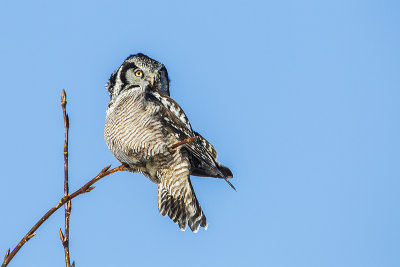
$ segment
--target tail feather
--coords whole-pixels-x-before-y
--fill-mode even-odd
[[[181,154],[176,154],[176,160],[168,168],[161,170],[160,177],[160,182],[158,185],[158,205],[159,211],[163,216],[168,215],[174,222],[178,224],[181,230],[185,230],[187,225],[188,225],[193,232],[197,232],[201,226],[202,227],[207,228],[207,221],[205,216],[197,199],[190,180],[189,160],[178,156]]]

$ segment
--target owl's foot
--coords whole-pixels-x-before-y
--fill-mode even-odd
[[[190,143],[198,139],[199,137],[200,136],[195,136],[193,137],[187,138],[181,141],[174,144],[169,148],[169,152],[172,153],[176,151],[176,148],[180,146],[185,144]]]

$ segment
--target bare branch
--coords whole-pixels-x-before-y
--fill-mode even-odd
[[[65,90],[63,90],[61,96],[61,104],[63,112],[65,133],[64,152],[64,197],[52,208],[42,216],[39,220],[20,241],[10,254],[10,248],[8,249],[1,267],[6,267],[13,258],[18,252],[24,244],[36,235],[35,231],[57,210],[63,205],[65,205],[65,235],[60,228],[60,238],[64,247],[66,263],[66,267],[70,267],[69,246],[69,219],[71,211],[71,200],[79,195],[92,191],[96,187],[92,185],[101,179],[115,172],[129,170],[123,165],[119,166],[109,171],[110,165],[102,169],[99,174],[69,196],[68,179],[68,140],[69,122],[69,118],[66,112],[66,103],[67,105]],[[75,267],[75,262],[73,262],[71,266]]]
[[[120,171],[124,171],[129,170],[123,165],[119,166],[110,170],[109,171],[110,165],[102,169],[99,174],[69,196],[65,196],[61,198],[59,202],[45,214],[38,221],[21,240],[17,245],[12,251],[11,253],[7,253],[1,266],[2,267],[6,267],[9,263],[27,241],[34,236],[35,232],[51,215],[63,205],[74,198],[80,195],[85,193],[92,185],[101,179],[113,173]]]
[[[9,248],[6,253],[6,254],[4,258],[5,261],[7,257],[8,257],[10,253],[10,248]]]
[[[67,103],[65,90],[63,88],[61,96],[61,104],[63,113],[64,123],[65,136],[64,147],[64,196],[67,197],[69,193],[68,174],[68,145],[69,123],[69,119],[68,115],[66,111],[66,107]],[[62,244],[64,248],[65,255],[66,267],[70,267],[69,239],[69,222],[71,211],[71,201],[69,200],[65,205],[65,234],[62,239]],[[61,229],[60,230],[60,234],[62,234]]]
[[[185,144],[190,143],[198,139],[199,137],[200,136],[196,136],[188,138],[187,138],[181,141],[174,144],[169,148],[169,152],[171,152],[171,153],[175,151],[177,147],[178,147]]]

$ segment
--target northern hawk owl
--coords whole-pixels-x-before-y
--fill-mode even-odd
[[[199,134],[193,130],[183,110],[169,95],[169,80],[167,71],[164,65],[140,53],[128,57],[123,63],[110,77],[107,87],[110,97],[110,101],[108,105],[104,133],[107,145],[116,158],[133,172],[138,172],[143,174],[158,185],[158,209],[162,215],[167,215],[184,231],[189,224],[190,229],[196,233],[200,227],[208,228],[206,218],[195,195],[190,179],[190,175],[223,178],[232,186],[227,179],[234,177],[231,171],[216,161],[217,153],[213,146]]]

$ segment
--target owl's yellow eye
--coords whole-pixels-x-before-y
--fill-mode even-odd
[[[142,77],[143,76],[143,72],[141,70],[137,70],[134,72],[137,77]]]

